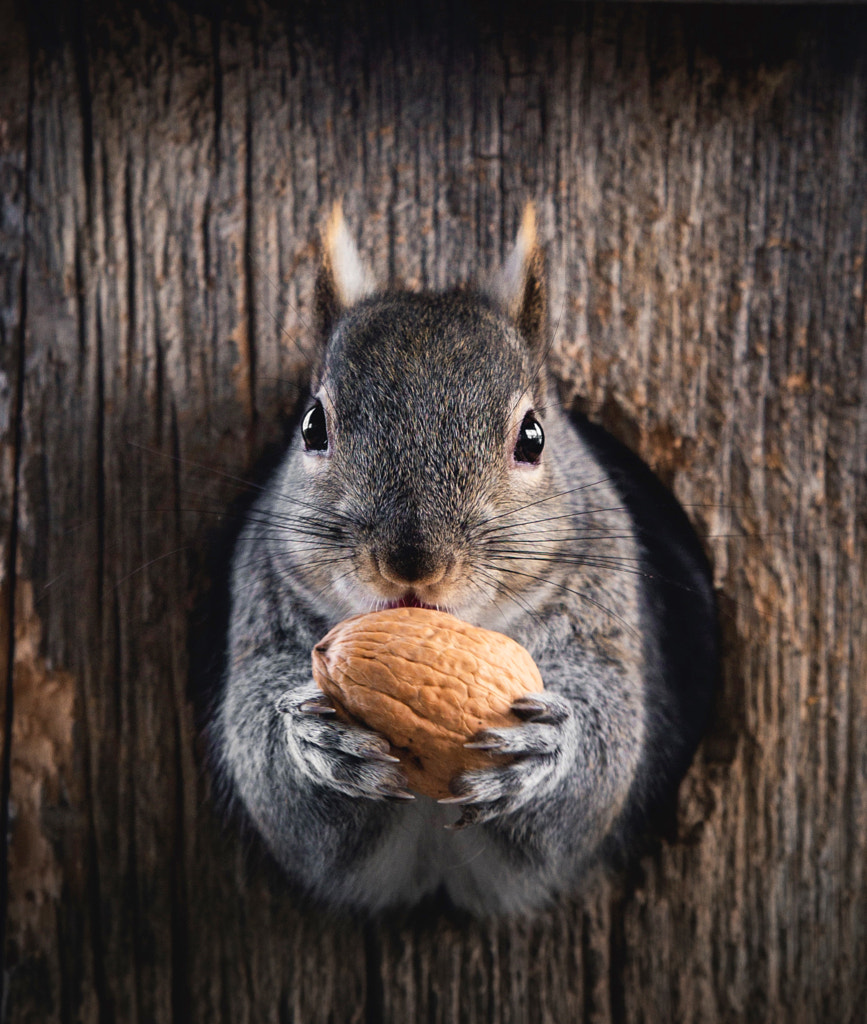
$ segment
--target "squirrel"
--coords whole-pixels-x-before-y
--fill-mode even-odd
[[[378,288],[350,235],[338,204],[327,224],[314,298],[318,350],[305,411],[281,462],[246,517],[231,561],[226,665],[211,725],[217,776],[292,882],[325,906],[368,914],[438,898],[479,916],[532,913],[575,890],[590,866],[629,846],[654,810],[672,800],[706,726],[717,668],[716,606],[708,562],[684,511],[643,462],[590,420],[561,410],[546,359],[549,338],[545,252],[537,239],[533,206],[527,205],[512,253],[492,284],[433,293]],[[339,620],[397,605],[436,608],[509,636],[527,648],[539,667],[546,689],[513,705],[520,724],[473,738],[490,753],[491,766],[459,775],[444,802],[412,794],[386,740],[360,725],[344,723],[311,677],[311,648]]]

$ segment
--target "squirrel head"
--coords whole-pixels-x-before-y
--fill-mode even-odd
[[[527,205],[512,254],[492,284],[487,289],[459,288],[440,293],[379,290],[350,236],[339,206],[334,208],[323,235],[323,258],[316,285],[315,304],[321,352],[310,405],[301,423],[298,453],[312,503],[329,511],[353,564],[339,586],[352,597],[344,611],[399,604],[417,604],[459,611],[492,587],[493,569],[481,567],[480,544],[489,523],[539,498],[549,486],[550,468],[544,454],[543,416],[547,390],[544,359],[548,321],[544,254],[537,241],[533,206]]]
[[[541,353],[547,341],[548,321],[547,272],[545,251],[538,243],[534,203],[528,202],[524,209],[520,227],[510,256],[492,282],[474,292],[477,299],[483,297],[516,328],[530,353]],[[349,310],[382,292],[374,276],[363,260],[348,229],[339,202],[333,207],[322,234],[322,258],[316,282],[314,301],[316,332],[321,344],[327,345],[336,324]]]

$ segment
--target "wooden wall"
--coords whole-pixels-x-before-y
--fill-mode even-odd
[[[1,0],[0,24],[0,650],[5,704],[0,825],[11,836],[0,879],[6,962],[2,1019],[17,1022],[596,1022],[855,1022],[867,996],[867,703],[865,517],[867,486],[867,18],[863,9],[599,4],[349,3],[248,4],[78,3],[39,6]],[[715,564],[725,646],[724,680],[712,729],[682,787],[677,824],[626,876],[594,879],[585,892],[535,921],[492,924],[413,918],[368,925],[325,918],[290,895],[272,866],[215,811],[192,701],[191,656],[213,632],[199,601],[216,579],[207,554],[231,504],[285,428],[303,373],[318,224],[338,196],[361,247],[382,276],[434,287],[489,269],[504,256],[526,199],[535,199],[549,247],[556,338],[554,360],[564,393],[638,449],[686,504]]]

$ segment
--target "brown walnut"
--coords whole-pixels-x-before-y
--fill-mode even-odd
[[[510,709],[513,702],[527,693],[544,690],[537,666],[523,647],[505,635],[470,625],[448,614],[427,609],[403,607],[357,616],[339,623],[313,649],[313,675],[316,682],[333,701],[341,718],[365,725],[387,738],[403,766],[411,790],[438,798],[450,795],[449,784],[460,771],[492,766],[494,756],[486,752],[463,747],[480,730],[516,725],[521,721]]]

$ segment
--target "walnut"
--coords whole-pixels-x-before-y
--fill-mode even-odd
[[[509,710],[513,702],[527,693],[544,690],[537,666],[525,648],[503,634],[475,627],[448,614],[426,609],[403,607],[353,617],[338,624],[313,649],[313,677],[334,703],[341,719],[362,723],[387,738],[405,771],[411,790],[437,798],[450,795],[449,783],[459,772],[492,765],[492,756],[486,752],[463,747],[480,730],[519,724],[520,719]]]

